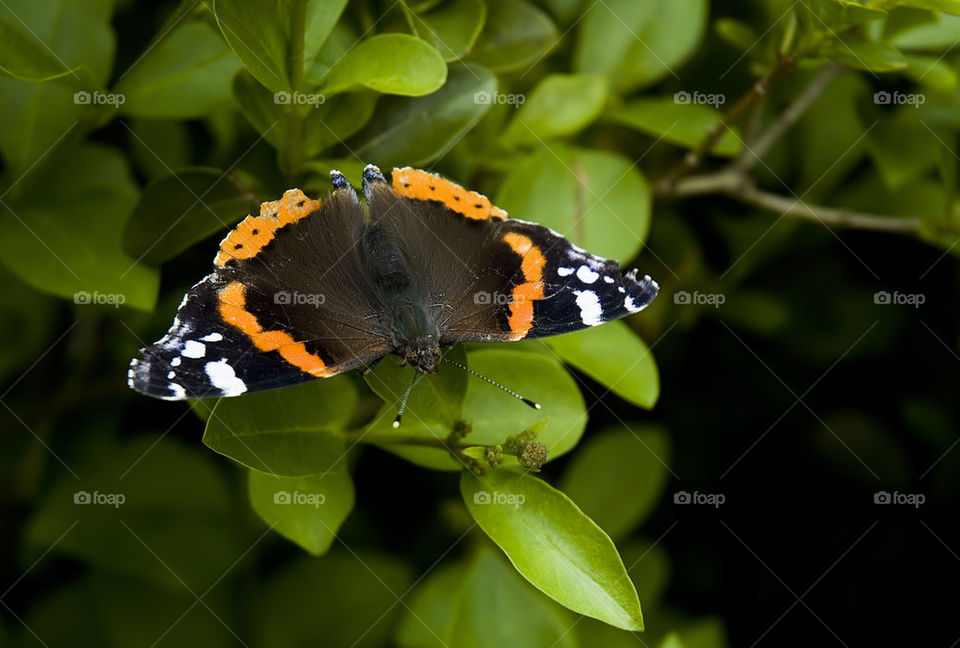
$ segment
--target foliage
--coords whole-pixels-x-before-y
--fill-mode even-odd
[[[14,543],[23,569],[57,558],[83,568],[20,598],[24,624],[0,623],[13,646],[85,635],[95,645],[226,645],[256,636],[256,645],[545,646],[632,645],[646,621],[655,644],[693,648],[725,645],[722,623],[671,611],[662,599],[670,565],[662,546],[637,533],[664,495],[670,463],[669,429],[649,422],[662,385],[652,350],[677,322],[712,317],[702,301],[681,312],[691,294],[730,300],[728,320],[756,333],[784,331],[786,305],[772,292],[735,292],[761,265],[761,254],[713,273],[693,227],[672,218],[685,202],[718,195],[752,209],[751,218],[716,226],[731,256],[746,257],[776,218],[902,235],[955,254],[960,237],[955,149],[960,57],[953,49],[960,6],[955,0],[774,0],[731,9],[705,0],[418,0],[212,0],[155,6],[146,2],[7,0],[0,9],[0,275],[6,288],[0,302],[9,330],[0,341],[0,376],[10,384],[0,400],[32,436],[3,441],[13,501],[30,505]],[[551,226],[588,250],[651,273],[664,288],[658,303],[636,318],[544,341],[456,348],[450,357],[543,405],[535,411],[449,365],[417,383],[401,428],[390,425],[412,370],[388,358],[363,378],[353,375],[186,408],[152,403],[119,391],[128,357],[163,332],[184,289],[207,272],[217,238],[248,213],[295,185],[319,195],[328,190],[327,170],[339,167],[355,185],[365,162],[429,167],[488,195],[514,216]],[[381,532],[361,496],[395,497],[401,510],[435,506],[405,500],[388,467],[403,461],[432,472],[446,519],[419,533],[451,536],[434,556],[370,541]],[[49,354],[61,358],[45,391],[14,389]],[[371,446],[392,452],[384,475],[365,473]],[[708,81],[695,72],[719,52],[734,64]],[[219,461],[196,446],[200,418],[204,444],[233,462]],[[444,473],[459,472],[461,505],[447,506],[457,487]],[[275,532],[311,554],[292,556]],[[83,498],[112,496],[112,505],[84,505]],[[657,254],[645,246],[652,228],[658,238]],[[124,28],[145,17],[150,30]]]

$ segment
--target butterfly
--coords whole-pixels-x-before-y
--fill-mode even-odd
[[[166,336],[140,351],[128,370],[128,386],[146,395],[168,400],[225,397],[283,387],[371,366],[390,353],[427,375],[436,372],[445,348],[460,342],[507,342],[562,334],[620,319],[643,309],[658,295],[658,283],[634,270],[623,274],[617,262],[592,255],[549,228],[510,217],[487,198],[430,172],[407,167],[393,170],[390,183],[375,165],[366,165],[362,175],[363,202],[342,173],[331,170],[332,192],[323,200],[311,200],[298,189],[288,190],[280,200],[261,204],[259,216],[249,216],[223,239],[214,261],[214,270],[188,291]]]

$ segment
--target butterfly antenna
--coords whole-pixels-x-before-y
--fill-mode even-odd
[[[444,357],[443,361],[459,368],[472,375],[477,377],[498,388],[510,395],[523,402],[534,409],[542,409],[540,404],[527,398],[505,386],[483,375],[456,361]]]
[[[420,374],[420,371],[414,371],[414,374],[402,398],[398,412],[392,425],[395,429],[400,427],[401,419],[406,407],[409,396]]]

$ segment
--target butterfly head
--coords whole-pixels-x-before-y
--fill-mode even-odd
[[[423,336],[407,344],[406,348],[403,350],[402,355],[406,363],[414,366],[424,373],[433,374],[437,372],[437,368],[441,360],[441,351],[437,339],[433,336]]]

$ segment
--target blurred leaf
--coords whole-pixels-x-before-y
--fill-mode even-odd
[[[78,68],[67,69],[54,53],[50,52],[43,43],[39,43],[16,25],[0,16],[0,76],[8,76],[26,81],[47,81],[69,76],[73,77],[73,82],[79,83]]]
[[[229,104],[231,79],[241,68],[241,63],[220,37],[203,21],[183,25],[145,54],[116,85],[115,92],[124,95],[125,100],[120,108],[122,113],[138,117],[182,119],[203,116]]]
[[[396,617],[404,607],[396,602],[408,589],[413,579],[408,566],[395,558],[367,551],[351,549],[347,551],[332,552],[320,559],[300,559],[274,572],[251,608],[255,617],[259,638],[250,644],[265,648],[290,648],[296,646],[339,646],[359,648],[378,648],[389,643],[388,638]]]
[[[212,458],[186,449],[171,439],[141,434],[137,439],[115,447],[102,445],[88,448],[81,458],[68,460],[79,479],[64,471],[39,501],[25,534],[28,561],[54,547],[55,553],[72,556],[109,571],[133,575],[181,592],[185,585],[195,591],[203,591],[219,579],[241,555],[246,544],[229,519],[230,495],[225,480],[212,464]]]
[[[495,203],[509,212],[514,217],[533,221],[554,229],[591,253],[614,259],[629,260],[635,256],[646,237],[649,227],[651,207],[651,193],[643,175],[628,159],[617,154],[558,145],[554,147],[544,147],[515,167],[501,185]]]
[[[143,265],[123,251],[121,241],[123,229],[137,201],[137,191],[123,157],[118,151],[101,145],[91,144],[77,150],[69,157],[46,169],[43,182],[31,182],[23,199],[0,210],[0,259],[23,280],[40,290],[75,300],[78,304],[101,303],[98,296],[141,310],[151,310],[155,302],[158,288],[157,272]]]
[[[905,59],[908,65],[903,74],[916,82],[936,91],[946,93],[953,93],[960,85],[960,79],[956,70],[941,58],[930,56],[925,56],[913,54],[906,54]]]
[[[505,646],[557,646],[561,648],[575,648],[574,635],[568,631],[572,623],[572,616],[529,585],[500,556],[485,547],[474,555],[468,565],[441,573],[423,584],[423,593],[416,597],[398,632],[399,643],[405,648],[439,648],[446,646],[485,648],[499,648]],[[457,580],[451,580],[449,574],[457,575]]]
[[[354,506],[354,487],[345,460],[332,470],[322,474],[298,477],[279,477],[252,470],[248,472],[248,492],[251,504],[258,515],[274,530],[297,544],[316,557],[328,551],[339,529]]]
[[[868,41],[832,39],[826,42],[822,49],[824,55],[833,60],[857,69],[875,72],[884,72],[905,69],[908,65],[902,53],[893,46],[888,44],[873,43]]]
[[[446,61],[458,60],[470,51],[481,32],[486,20],[487,8],[482,0],[452,0],[440,7],[422,15],[413,13],[413,20],[420,36],[436,49]]]
[[[649,98],[637,99],[606,112],[604,118],[649,134],[654,137],[689,148],[694,148],[702,142],[710,129],[722,121],[723,115],[716,107],[699,103],[680,103],[677,99],[689,101],[689,92],[681,91],[673,98]],[[712,154],[719,156],[730,157],[737,155],[742,148],[742,141],[737,129],[733,128],[733,133],[726,129],[712,150]]]
[[[92,126],[86,122],[116,114],[115,108],[108,105],[81,104],[73,89],[64,84],[50,83],[32,83],[10,78],[0,78],[0,121],[5,127],[0,130],[0,150],[5,164],[15,180],[22,174],[31,170],[56,147],[71,142]],[[87,82],[93,87],[105,83],[113,61],[115,38],[109,24],[114,4],[112,0],[91,0],[82,4],[65,0],[5,0],[0,6],[0,18],[27,31],[67,68],[84,67],[94,78]],[[87,73],[80,73],[83,80]]]
[[[760,39],[756,31],[749,25],[741,21],[729,18],[720,18],[715,21],[713,26],[716,33],[728,44],[738,50],[745,53],[750,51]]]
[[[603,109],[607,96],[607,84],[603,77],[584,75],[551,74],[540,81],[530,94],[528,100],[521,105],[503,135],[504,139],[512,143],[531,144],[554,137],[573,134],[594,121]]]
[[[0,265],[0,282],[5,287],[0,293],[0,383],[16,376],[34,362],[49,346],[56,339],[53,335],[57,324],[55,300],[44,294],[32,289]]]
[[[523,352],[510,347],[485,346],[470,350],[467,364],[472,369],[541,404],[542,410],[534,410],[493,386],[475,378],[469,378],[462,416],[470,430],[463,442],[470,444],[502,444],[507,437],[546,422],[536,439],[548,447],[548,460],[553,460],[573,448],[579,440],[586,423],[585,405],[574,381],[553,355],[545,352]],[[396,404],[389,404],[382,408],[366,432],[372,436],[388,439],[392,436],[445,439],[451,431],[451,425],[437,421],[436,413],[423,409],[415,416],[411,405],[398,431],[390,427],[396,412]],[[419,465],[434,469],[459,470],[462,466],[444,449],[384,443],[383,447]],[[437,377],[428,375],[422,382]],[[420,388],[419,383],[413,394]]]
[[[497,88],[496,79],[490,71],[475,65],[451,64],[447,81],[439,90],[425,97],[413,99],[387,97],[380,101],[374,114],[367,127],[356,136],[356,143],[350,146],[362,159],[376,161],[384,168],[395,166],[426,166],[446,152],[474,125],[490,107],[489,102],[477,101],[478,97],[491,95]]]
[[[622,92],[649,85],[667,76],[678,78],[676,70],[693,52],[702,39],[706,26],[708,9],[706,0],[653,0],[639,4],[633,0],[607,0],[588,12],[578,27],[576,47],[574,53],[574,71],[582,73],[606,75],[615,90]]]
[[[217,21],[227,42],[243,63],[244,67],[263,85],[273,92],[299,90],[291,87],[289,60],[293,39],[300,36],[291,34],[291,20],[292,8],[286,0],[215,0],[212,5]],[[309,67],[327,39],[345,6],[347,0],[312,0],[306,4],[306,13],[304,41],[304,65]]]
[[[536,477],[503,470],[493,470],[480,478],[465,470],[461,477],[461,491],[468,510],[487,535],[502,549],[519,572],[536,587],[558,602],[574,611],[627,630],[640,631],[644,627],[637,595],[614,545],[607,535],[566,496]]]
[[[331,146],[349,138],[363,127],[373,114],[378,95],[372,91],[361,90],[330,97],[319,94],[313,95],[316,102],[305,116],[299,132],[305,157],[312,157]],[[290,106],[278,101],[278,96],[261,85],[246,72],[242,72],[234,78],[233,92],[241,111],[253,127],[276,148],[282,150],[288,145],[289,139],[286,111]]]
[[[343,464],[345,450],[342,438],[336,434],[346,425],[356,405],[358,395],[353,383],[347,375],[313,381],[280,390],[267,391],[219,400],[208,420],[203,439],[205,445],[249,468],[276,475],[293,477],[312,475],[332,470]]]
[[[548,15],[525,0],[487,0],[488,13],[485,25],[469,57],[469,61],[499,72],[517,70],[536,62],[543,57],[558,43],[558,33],[556,27]]]
[[[642,340],[622,320],[564,335],[549,338],[545,340],[565,362],[579,369],[627,401],[646,409],[652,409],[659,396],[659,375],[653,356]]]
[[[939,52],[953,47],[957,39],[958,29],[960,29],[960,16],[942,14],[935,14],[933,22],[925,24],[920,24],[897,33],[890,41],[892,45],[901,49],[930,51]]]
[[[256,197],[244,183],[242,177],[236,172],[224,173],[218,169],[196,167],[183,170],[176,175],[168,175],[152,182],[145,188],[124,232],[124,248],[130,254],[150,264],[160,264],[175,257],[193,244],[219,231],[224,231],[253,210],[257,202]]]
[[[885,0],[881,5],[891,6],[910,7],[929,10],[939,12],[944,12],[956,15],[960,14],[960,0]]]
[[[936,166],[943,145],[925,124],[919,119],[915,108],[907,106],[899,109],[893,116],[879,121],[867,136],[867,148],[886,185],[893,191]]]
[[[105,646],[109,645],[107,636],[101,623],[96,622],[97,617],[96,610],[88,582],[81,581],[65,584],[61,587],[48,592],[26,615],[23,625],[17,627],[17,634],[10,635],[17,638],[2,645],[29,648],[39,645],[35,632],[42,632],[42,642],[49,646],[68,646],[77,645],[77,638],[80,637],[91,646]],[[3,634],[0,638],[7,639]]]
[[[132,119],[128,125],[130,129],[128,133],[127,144],[131,158],[137,170],[151,180],[170,175],[172,169],[183,169],[190,165],[191,153],[191,144],[187,126],[184,122],[173,120],[150,120]]]
[[[604,432],[592,434],[577,452],[563,476],[560,487],[582,510],[613,538],[620,538],[626,535],[645,519],[657,504],[666,484],[669,460],[669,448],[665,432],[658,427],[637,425],[629,427],[614,427]]]
[[[382,93],[413,96],[430,94],[442,85],[447,77],[447,68],[442,56],[424,40],[405,34],[394,33],[377,35],[359,43],[336,62],[321,82],[321,91],[327,95],[333,95],[355,86],[362,85]]]

